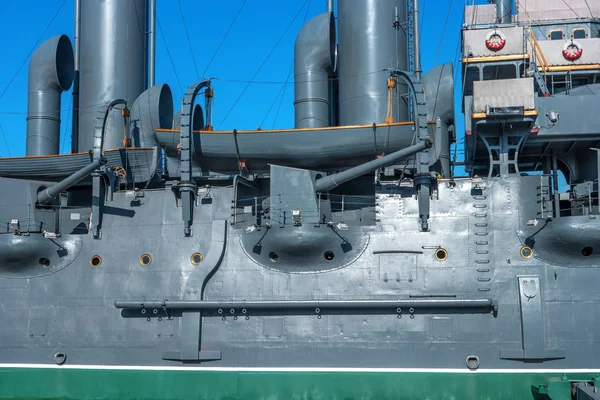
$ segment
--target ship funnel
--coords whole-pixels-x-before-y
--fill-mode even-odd
[[[406,0],[371,0],[367,1],[339,0],[337,4],[338,16],[339,51],[337,62],[337,73],[339,88],[339,124],[343,126],[368,124],[385,123],[389,107],[392,113],[393,121],[408,121],[408,106],[403,98],[408,92],[407,86],[402,82],[398,82],[391,101],[391,107],[388,106],[388,88],[389,68],[408,70],[407,35],[403,27],[406,23]],[[398,18],[397,25],[395,18],[396,14]]]
[[[146,42],[148,14],[148,0],[86,0],[81,2],[80,68],[79,123],[79,151],[87,151],[94,147],[94,131],[98,121],[98,115],[103,112],[103,105],[116,99],[124,99],[130,107],[146,88],[147,78],[147,55]],[[118,148],[123,146],[124,119],[120,110],[115,109],[111,112],[105,131],[105,148]]]
[[[60,35],[51,38],[44,42],[36,51],[32,57],[29,67],[27,130],[26,152],[27,156],[45,156],[59,153],[60,137],[60,125],[61,93],[70,89],[73,80],[74,70],[74,55],[70,39],[65,35]]]
[[[329,78],[333,71],[335,55],[335,45],[336,39],[334,18],[332,12],[325,12],[313,18],[302,28],[295,42],[294,57],[295,97],[294,103],[295,109],[295,128],[314,128],[330,126]]]
[[[496,7],[497,21],[499,23],[512,23],[512,11],[513,7],[512,0],[495,0]]]

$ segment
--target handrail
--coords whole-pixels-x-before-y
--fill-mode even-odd
[[[536,57],[536,60],[541,61],[541,65],[540,66],[544,72],[544,73],[548,72],[549,68],[549,66],[547,60],[544,55],[538,42],[533,31],[529,29],[529,35],[528,39],[531,45]]]

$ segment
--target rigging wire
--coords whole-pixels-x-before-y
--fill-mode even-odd
[[[568,3],[564,0],[561,1],[575,14],[577,18],[581,18],[581,17]]]
[[[197,77],[198,81],[200,78],[196,61],[194,54],[192,45],[187,27],[187,25],[184,14],[181,2],[180,0],[177,0],[178,5],[181,15],[183,23],[184,29],[189,47],[194,67]]]
[[[286,28],[271,50],[261,64],[251,79],[247,84],[232,106],[223,119],[220,123],[217,129],[218,130],[227,119],[256,77],[260,72],[281,41],[294,23],[306,5],[308,4],[309,0],[306,0],[298,11],[295,16],[291,22]]]
[[[181,93],[181,96],[183,96],[183,91],[181,83],[175,67],[166,39],[159,19],[157,15],[156,17],[156,21],[162,38],[165,45],[166,51],[172,67],[175,76]]]
[[[285,90],[287,86],[285,82],[284,82],[281,88],[277,94],[274,100],[270,106],[261,123],[259,126],[262,127],[272,110],[277,101],[282,94],[283,93],[282,99],[285,94]],[[293,63],[292,61],[289,71],[288,76],[287,74],[288,80],[291,75],[293,71]]]
[[[73,99],[73,97],[69,95],[70,99],[70,103],[67,115],[67,120],[65,125],[64,134],[64,139],[62,140],[62,144],[60,152],[62,154],[64,151],[64,147],[66,142],[68,131],[69,124],[71,120],[70,116]]]
[[[9,157],[11,157],[11,154],[10,149],[8,145],[7,139],[1,124],[0,125],[0,131],[2,134],[4,141]]]
[[[263,125],[278,99],[281,95],[281,100],[277,110],[275,118],[273,122],[272,128],[274,128],[279,112],[285,96],[285,92],[287,87],[287,83],[288,83],[294,69],[294,61],[292,60],[288,74],[285,83],[282,84],[282,87],[273,101],[260,125],[261,126]],[[302,25],[303,27],[306,23],[311,4],[311,0],[309,0],[308,4]]]
[[[442,31],[442,32],[438,46],[434,62],[434,65],[437,65],[438,58],[440,53],[443,42],[443,41],[448,23],[452,8],[453,0],[450,0],[449,3],[448,10]]]
[[[244,0],[238,11],[235,16],[226,32],[216,49],[207,65],[204,70],[201,76],[204,77],[208,70],[218,53],[225,41],[233,27],[239,16],[247,1],[248,0]]]
[[[20,65],[15,73],[12,77],[7,85],[0,95],[0,99],[2,99],[26,63],[36,49],[38,45],[54,21],[62,9],[65,4],[67,0],[63,0],[63,1],[56,12],[53,16],[32,48],[28,54]]]
[[[584,0],[585,3],[587,7],[589,12],[590,12],[590,18],[593,18],[594,16],[594,14],[591,9],[587,0]]]

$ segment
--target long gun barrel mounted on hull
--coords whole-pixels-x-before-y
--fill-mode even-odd
[[[101,166],[106,164],[107,162],[106,158],[102,157],[94,161],[85,167],[76,172],[54,185],[38,193],[37,198],[39,204],[49,204],[62,192],[73,186],[83,179],[85,178]]]
[[[338,186],[343,183],[375,170],[392,164],[403,158],[405,158],[431,147],[432,143],[429,139],[423,142],[406,148],[349,169],[342,172],[324,177],[316,180],[315,185],[316,192],[322,192],[330,190]]]

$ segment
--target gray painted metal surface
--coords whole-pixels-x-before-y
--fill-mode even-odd
[[[298,35],[295,43],[294,54],[294,86],[295,128],[319,128],[331,125],[330,116],[331,106],[330,101],[331,95],[330,90],[331,86],[329,81],[333,73],[335,58],[336,31],[334,18],[332,12],[326,12],[315,17],[306,23]]]
[[[503,24],[512,23],[513,4],[513,0],[495,0],[496,8],[496,21]]]
[[[314,367],[460,369],[470,374],[464,359],[475,355],[486,370],[560,371],[598,369],[600,316],[600,211],[592,196],[598,168],[596,151],[588,150],[599,142],[594,84],[552,97],[533,97],[538,116],[511,109],[472,118],[472,97],[465,97],[471,170],[489,172],[491,176],[441,179],[434,173],[446,157],[454,115],[452,69],[446,65],[433,69],[422,78],[395,68],[350,80],[350,71],[364,71],[381,61],[395,63],[393,28],[394,7],[404,5],[387,0],[340,1],[340,87],[344,109],[366,125],[303,130],[203,132],[202,110],[195,102],[200,89],[210,86],[208,79],[188,87],[180,114],[174,116],[169,86],[154,86],[136,98],[129,131],[136,147],[111,149],[102,140],[109,106],[125,102],[112,96],[95,111],[96,123],[86,133],[95,138],[94,152],[50,157],[0,159],[0,306],[5,323],[0,326],[0,363],[56,364],[55,353],[68,355],[66,364],[119,366]],[[390,74],[411,86],[415,124],[369,125],[386,114],[380,101]],[[556,182],[561,163],[575,175],[568,210],[562,209]],[[553,175],[520,176],[518,168],[533,170],[539,162]],[[348,55],[350,40],[365,53],[356,59]],[[545,116],[554,110],[562,115],[554,124]],[[548,155],[564,153],[552,166]],[[91,172],[94,178],[73,183]],[[114,10],[115,3],[107,0],[106,10]],[[500,167],[499,177],[490,172],[494,166]],[[360,97],[349,99],[349,88]]]
[[[97,112],[108,101],[120,98],[126,100],[130,107],[146,87],[146,64],[147,0],[122,1],[118,0],[86,0],[81,3],[80,96],[79,151],[87,151],[93,148],[94,130],[98,123]],[[121,147],[124,129],[124,122],[119,110],[114,110],[111,114],[105,140],[106,149]]]
[[[400,23],[405,25],[406,7],[405,0],[370,0],[366,1],[340,0],[338,4],[338,68],[339,90],[339,125],[355,125],[377,123],[384,123],[387,111],[387,81],[389,74],[383,69],[396,68],[398,55],[399,64],[398,69],[407,71],[407,38],[404,30],[396,31],[393,26],[396,8],[401,19]],[[400,107],[396,107],[397,96],[407,96],[408,91],[403,82],[399,82],[392,103],[394,121],[408,121],[408,100],[400,101]],[[396,48],[396,37],[398,33],[398,43]]]
[[[131,117],[129,123],[129,129],[134,147],[152,147],[159,146],[155,133],[155,129],[170,129],[173,125],[173,99],[169,85],[163,84],[162,85],[152,86],[141,94],[134,103],[131,109]]]
[[[61,93],[70,89],[73,80],[74,70],[73,51],[71,42],[66,35],[60,35],[51,38],[40,45],[32,57],[29,67],[28,96],[27,129],[26,154],[30,156],[41,156],[59,154],[60,144],[60,129]]]

